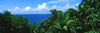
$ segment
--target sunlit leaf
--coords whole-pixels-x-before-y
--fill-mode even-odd
[[[68,28],[67,27],[67,26],[64,26],[63,28],[66,32]]]

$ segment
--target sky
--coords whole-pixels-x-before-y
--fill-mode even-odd
[[[50,14],[50,10],[54,9],[61,10],[63,12],[67,11],[67,9],[71,8],[78,9],[74,6],[78,6],[81,2],[83,0],[0,0],[0,12],[4,12],[2,11],[7,10],[13,14]]]

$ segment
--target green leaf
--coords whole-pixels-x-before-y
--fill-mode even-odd
[[[76,33],[76,31],[74,29],[70,28],[70,30],[72,33]]]
[[[67,26],[64,26],[63,29],[67,31]]]
[[[75,20],[69,20],[67,23],[67,25],[70,25],[75,23]]]
[[[55,24],[54,27],[58,29],[61,29],[60,23],[56,22],[53,24]]]
[[[76,29],[83,29],[81,27],[77,27]]]
[[[56,25],[54,25],[55,28],[60,29],[62,28]]]

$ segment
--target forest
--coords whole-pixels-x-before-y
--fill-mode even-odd
[[[0,13],[0,33],[100,33],[100,7],[99,9],[100,5],[100,0],[82,0],[80,4],[78,5],[80,6],[76,6],[78,10],[71,8],[70,8],[65,12],[59,11],[61,10],[55,10],[57,9],[50,10],[51,14],[51,16],[47,18],[45,18],[47,19],[43,21],[37,25],[36,26],[36,22],[33,23],[33,25],[30,25],[28,22],[27,18],[25,18],[22,16],[15,16],[13,15],[8,11],[7,10],[2,13]]]

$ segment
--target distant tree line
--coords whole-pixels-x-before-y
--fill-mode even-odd
[[[0,13],[0,33],[100,33],[100,7],[99,9],[100,5],[100,0],[82,0],[82,1],[78,7],[77,5],[78,10],[72,9],[74,8],[70,8],[65,12],[63,13],[62,11],[54,9],[49,11],[51,12],[51,16],[47,18],[45,18],[47,19],[43,21],[36,26],[35,21],[33,25],[28,24],[28,22],[27,18],[25,18],[22,16],[13,16],[10,12],[6,11],[4,13]]]

